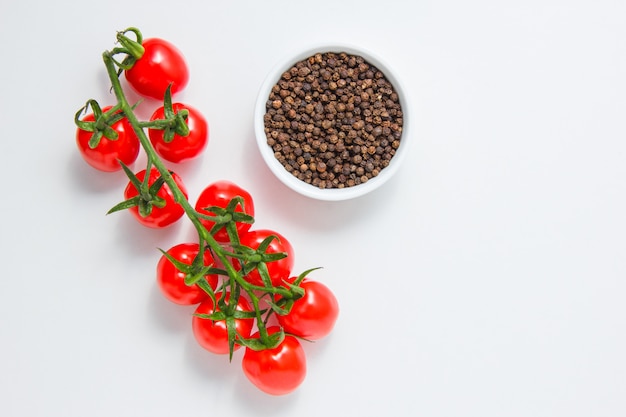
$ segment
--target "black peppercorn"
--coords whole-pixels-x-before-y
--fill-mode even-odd
[[[386,167],[400,145],[402,136],[403,114],[398,95],[383,73],[360,56],[344,53],[318,53],[299,62],[283,73],[280,79],[272,89],[268,98],[264,120],[267,143],[274,151],[275,157],[288,171],[301,180],[320,188],[345,188],[364,183],[376,176]]]

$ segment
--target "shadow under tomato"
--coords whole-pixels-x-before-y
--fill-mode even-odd
[[[115,217],[117,231],[116,236],[118,245],[125,247],[130,259],[134,256],[151,256],[155,258],[155,266],[161,254],[159,248],[166,250],[178,242],[177,236],[183,226],[188,223],[184,217],[175,223],[164,228],[158,229],[144,226],[137,221],[129,211],[120,211],[107,216]]]
[[[195,306],[188,306],[178,305],[169,301],[161,292],[156,282],[156,274],[155,276],[150,294],[148,308],[149,314],[160,327],[170,333],[175,333],[177,337],[183,337],[191,328],[191,321]]]
[[[241,407],[247,408],[245,415],[266,416],[272,416],[276,415],[276,410],[279,409],[286,415],[298,415],[295,409],[298,403],[298,399],[300,396],[300,392],[306,389],[306,380],[294,391],[285,395],[276,396],[267,394],[263,392],[251,383],[246,377],[239,362],[237,371],[236,392],[241,400]],[[293,413],[288,412],[293,408]]]
[[[97,170],[86,163],[82,158],[77,149],[76,152],[72,152],[66,165],[70,180],[74,182],[81,191],[95,194],[99,194],[117,189],[120,189],[120,194],[129,180],[123,171],[111,172],[104,172]]]
[[[190,317],[188,322],[190,326],[185,338],[181,339],[181,343],[185,343],[184,359],[188,366],[196,372],[200,378],[214,383],[214,386],[226,387],[231,386],[235,383],[238,375],[241,371],[241,360],[243,353],[242,349],[234,352],[232,362],[229,362],[229,355],[220,355],[210,352],[199,345],[194,336]]]

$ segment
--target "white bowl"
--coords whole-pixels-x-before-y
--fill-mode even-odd
[[[293,190],[303,195],[314,199],[330,201],[336,201],[352,199],[366,194],[378,188],[388,181],[398,170],[408,150],[412,125],[408,100],[400,81],[391,68],[375,55],[361,48],[343,44],[332,44],[315,46],[294,54],[283,60],[272,69],[262,84],[256,103],[254,117],[254,126],[257,143],[262,156],[270,169],[279,180]],[[264,117],[266,113],[266,105],[272,88],[280,79],[282,74],[298,62],[319,53],[327,53],[326,52],[345,53],[362,57],[369,63],[381,71],[392,85],[398,96],[403,115],[403,124],[400,145],[391,159],[388,166],[380,170],[379,174],[363,183],[349,187],[321,189],[298,178],[288,171],[285,168],[275,156],[272,148],[268,145],[265,130]]]

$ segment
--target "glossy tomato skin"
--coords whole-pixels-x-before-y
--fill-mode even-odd
[[[145,49],[144,55],[134,63],[132,67],[124,72],[130,86],[141,95],[159,100],[163,100],[168,85],[172,84],[171,91],[172,96],[186,87],[189,79],[189,71],[184,57],[180,50],[169,42],[158,38],[152,38],[143,40],[142,45]]]
[[[201,346],[210,352],[217,354],[229,354],[228,333],[225,321],[213,321],[209,319],[201,318],[194,315],[192,319],[192,327],[195,339]],[[245,338],[249,338],[254,324],[254,319],[235,319],[235,327],[238,334]],[[215,310],[213,302],[209,297],[199,305],[194,312],[197,314],[212,314]],[[251,311],[252,309],[246,299],[240,297],[237,304],[237,310],[242,311]],[[242,346],[235,344],[234,350],[237,350]],[[221,293],[217,293],[215,298],[219,300]],[[227,292],[226,298],[227,300],[229,295]]]
[[[148,130],[149,139],[157,152],[161,157],[170,162],[179,163],[196,157],[205,149],[208,142],[209,132],[208,123],[202,114],[195,108],[186,104],[180,103],[172,103],[173,112],[177,113],[183,109],[187,109],[189,113],[186,121],[189,129],[189,134],[185,136],[174,135],[173,141],[167,142],[164,139],[164,130],[152,129]],[[164,118],[164,109],[162,105],[151,115],[151,121]]]
[[[137,207],[131,207],[129,210],[139,223],[147,227],[154,228],[162,228],[171,225],[181,218],[184,214],[184,209],[174,201],[174,196],[168,185],[164,184],[159,191],[157,195],[165,199],[166,204],[163,208],[153,207],[150,215],[144,218],[140,215]],[[124,192],[125,199],[129,199],[138,195],[137,189],[129,182]],[[187,191],[182,179],[175,173],[171,173],[172,177],[186,198],[188,196]],[[152,168],[150,173],[149,184],[153,184],[160,175],[156,168]],[[142,170],[136,174],[139,180],[143,181],[147,170]]]
[[[282,343],[275,348],[258,351],[246,348],[242,362],[242,368],[246,377],[258,388],[269,395],[284,395],[292,392],[301,385],[305,378],[307,369],[305,352],[300,343],[295,337],[286,335]],[[277,331],[275,326],[268,329],[270,334]],[[258,332],[251,337],[258,337]]]
[[[249,192],[237,185],[229,181],[221,180],[213,183],[206,187],[200,194],[196,203],[195,208],[198,212],[210,215],[213,214],[203,209],[207,207],[215,206],[225,208],[234,197],[241,196],[244,202],[244,210],[239,204],[234,211],[239,212],[244,212],[253,217],[255,212],[253,198]],[[229,242],[229,238],[225,228],[220,228],[214,235],[215,240],[222,243]],[[251,226],[249,223],[237,223],[236,227],[239,235],[248,231]],[[214,222],[204,219],[200,219],[204,226],[209,230],[214,226]]]
[[[93,133],[77,128],[76,135],[76,142],[81,155],[86,162],[94,168],[104,172],[114,172],[120,170],[121,166],[118,161],[119,160],[128,165],[134,163],[138,156],[140,148],[140,143],[132,127],[125,117],[111,126],[118,134],[117,140],[112,140],[102,137],[98,145],[93,150],[88,145]],[[94,114],[90,113],[83,118],[83,121],[94,121]],[[108,106],[103,109],[104,113],[109,110],[112,106]]]
[[[157,265],[157,283],[163,295],[171,302],[181,305],[191,305],[198,304],[208,298],[208,294],[196,284],[189,286],[185,282],[186,273],[181,271],[163,254]],[[199,252],[199,243],[181,243],[168,249],[167,253],[175,259],[190,266]],[[218,275],[206,275],[205,279],[211,288],[216,289],[218,282]],[[208,266],[215,262],[209,252],[205,250],[204,257],[204,265]]]
[[[249,231],[240,235],[240,244],[257,250],[263,240],[272,235],[278,238],[272,240],[265,253],[278,253],[285,252],[287,256],[279,260],[266,263],[270,278],[273,286],[279,286],[283,284],[283,281],[289,278],[294,265],[294,250],[290,242],[284,236],[277,232],[267,229],[260,229]],[[244,277],[249,282],[254,285],[263,286],[263,281],[257,269],[254,269]],[[233,266],[239,270],[240,266],[239,262],[234,261]]]
[[[277,315],[278,322],[283,328],[285,332],[309,340],[318,340],[328,335],[333,329],[339,314],[339,307],[337,299],[331,290],[325,285],[320,282],[306,279],[304,279],[299,286],[305,290],[305,295],[301,298],[295,301],[291,310],[287,315]]]

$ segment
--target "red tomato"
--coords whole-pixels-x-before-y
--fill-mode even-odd
[[[133,215],[139,222],[145,226],[153,228],[162,228],[172,224],[181,218],[184,214],[184,209],[174,201],[174,195],[167,184],[164,183],[156,195],[166,200],[166,205],[161,208],[153,206],[150,215],[146,217],[141,216],[136,206],[129,209]],[[133,198],[139,194],[133,184],[129,182],[124,192],[125,199]],[[182,192],[187,198],[187,192],[182,180],[176,173],[171,173],[172,177]],[[149,184],[152,184],[161,176],[156,168],[152,168],[149,179]],[[142,170],[136,174],[139,180],[143,181],[147,170]]]
[[[228,333],[225,320],[221,320],[215,321],[199,317],[194,315],[192,319],[192,327],[194,335],[197,341],[202,347],[211,352],[217,354],[229,354],[229,344]],[[251,318],[247,319],[235,319],[235,328],[237,333],[242,337],[249,338],[255,320]],[[195,309],[195,314],[212,314],[215,310],[213,302],[209,297]],[[237,304],[236,310],[247,312],[253,311],[246,299],[240,297]],[[218,301],[222,294],[217,292],[216,297]],[[234,350],[240,349],[240,345],[235,344]],[[229,296],[227,292],[226,299],[227,301]]]
[[[249,231],[240,235],[240,243],[253,249],[258,249],[261,242],[271,235],[275,235],[278,239],[273,239],[265,252],[268,253],[286,253],[287,256],[279,260],[265,263],[273,286],[279,286],[283,284],[283,281],[288,279],[294,265],[294,251],[292,246],[288,240],[280,234],[271,230],[263,229]],[[254,285],[263,286],[263,281],[257,269],[254,269],[244,277],[249,282]],[[241,267],[239,260],[234,260],[233,265],[239,271]]]
[[[298,340],[292,336],[286,335],[284,340],[276,348],[257,351],[246,348],[242,362],[242,367],[245,375],[255,386],[264,392],[273,395],[285,395],[295,390],[304,381],[306,374],[306,358],[304,350]],[[270,327],[267,332],[273,333],[277,331],[278,327]],[[258,333],[254,333],[253,337],[258,337]]]
[[[113,172],[121,169],[118,159],[127,165],[131,165],[137,158],[139,153],[140,147],[139,141],[132,127],[125,117],[111,126],[117,132],[118,138],[114,141],[103,136],[96,147],[92,149],[88,146],[93,133],[78,128],[76,134],[76,140],[78,148],[84,160],[91,166],[99,170],[106,172]],[[90,113],[81,120],[85,121],[94,121],[94,114]],[[109,110],[112,106],[107,106],[101,111],[105,112]]]
[[[285,332],[310,340],[317,340],[322,338],[329,334],[332,330],[338,317],[339,311],[339,306],[336,297],[328,287],[319,282],[305,279],[300,285],[305,291],[305,295],[301,298],[295,301],[288,315],[277,315],[278,322],[283,328]]]
[[[172,95],[184,89],[188,83],[189,77],[189,71],[183,54],[172,44],[162,39],[156,38],[152,38],[143,40],[142,45],[145,49],[143,56],[135,62],[131,68],[125,71],[126,78],[131,87],[143,96],[161,100],[163,99],[168,85],[172,84],[171,91]]]
[[[253,217],[254,215],[254,205],[252,197],[249,192],[229,181],[221,180],[209,185],[202,191],[196,203],[195,208],[198,212],[210,215],[215,215],[203,209],[208,207],[215,206],[225,208],[232,199],[238,196],[243,199],[244,209],[242,210],[241,205],[237,205],[235,212],[243,212]],[[221,227],[214,235],[215,240],[222,243],[229,242],[229,238],[225,228]],[[251,224],[247,223],[237,223],[236,227],[239,235],[250,230]],[[210,231],[214,224],[211,220],[200,219],[204,226]]]
[[[187,109],[189,113],[186,120],[190,133],[186,136],[180,136],[176,133],[172,140],[167,143],[164,139],[164,130],[156,129],[149,129],[148,132],[150,140],[158,154],[166,160],[171,162],[178,163],[195,157],[201,153],[205,148],[207,144],[209,130],[207,121],[199,111],[188,105],[180,103],[173,103],[172,106],[174,113],[178,113],[181,109]],[[152,121],[165,118],[163,105],[153,113],[150,120]]]
[[[174,303],[182,305],[190,305],[197,304],[208,298],[208,294],[196,284],[190,286],[185,283],[185,278],[187,274],[178,269],[164,254],[160,259],[157,265],[157,282],[161,291],[166,298]],[[181,243],[170,248],[167,253],[175,259],[190,266],[199,252],[199,243]],[[218,285],[218,275],[211,274],[204,276],[207,282],[214,290]],[[208,251],[204,251],[204,265],[208,266],[214,263],[212,256]]]

